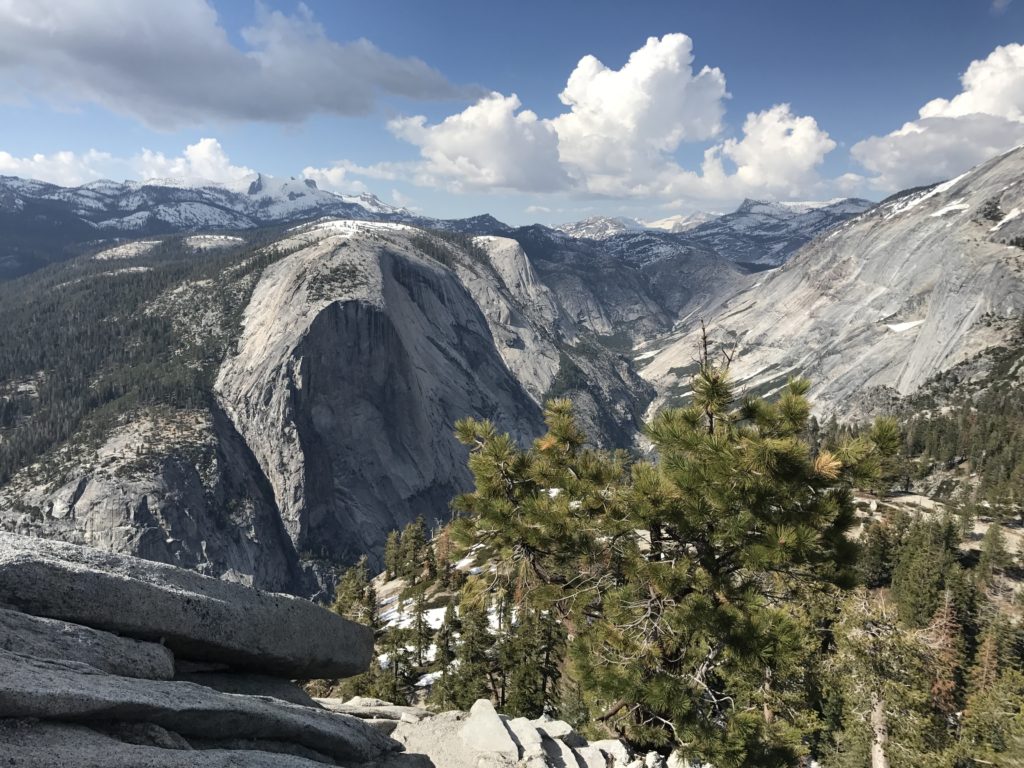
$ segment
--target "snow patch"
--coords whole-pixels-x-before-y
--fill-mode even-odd
[[[1001,220],[989,229],[990,232],[996,232],[1009,222],[1019,217],[1024,211],[1021,207],[1015,207]]]
[[[893,324],[886,324],[886,327],[890,330],[896,333],[902,333],[922,325],[926,320],[919,320]]]
[[[962,202],[962,198],[949,204],[934,213],[930,214],[931,219],[941,217],[949,213],[968,210],[970,206],[966,203]]]
[[[132,258],[143,255],[151,251],[163,241],[158,240],[146,240],[126,243],[102,251],[93,256],[94,260],[101,261]]]
[[[185,244],[194,250],[199,251],[204,251],[233,246],[244,242],[243,238],[234,236],[218,235],[196,235],[185,238]]]

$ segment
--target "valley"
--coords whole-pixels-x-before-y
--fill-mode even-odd
[[[379,565],[387,532],[422,516],[431,526],[449,519],[448,501],[468,484],[464,453],[451,434],[460,417],[488,418],[522,444],[541,434],[541,405],[551,397],[569,396],[585,429],[601,445],[642,451],[641,426],[662,407],[686,402],[701,319],[734,358],[729,373],[745,391],[771,394],[792,375],[807,374],[818,419],[862,420],[885,412],[955,366],[985,370],[986,353],[1018,338],[1024,289],[1016,218],[1024,154],[1018,149],[944,185],[896,196],[866,211],[864,201],[776,206],[752,202],[682,233],[634,227],[596,239],[536,226],[513,229],[487,217],[457,222],[417,219],[368,198],[343,199],[307,185],[296,199],[294,183],[257,178],[246,192],[175,185],[140,189],[98,185],[71,191],[5,180],[25,200],[67,202],[69,212],[104,229],[125,225],[100,216],[131,190],[152,232],[158,221],[178,232],[99,246],[75,245],[90,252],[1,285],[3,322],[16,332],[0,345],[4,373],[0,452],[0,527],[143,556],[268,588],[315,595],[331,588],[335,570],[367,553]],[[249,220],[182,219],[198,198],[248,212]],[[251,226],[290,210],[312,214],[315,222],[284,227]],[[747,267],[772,263],[806,241],[780,268]]]

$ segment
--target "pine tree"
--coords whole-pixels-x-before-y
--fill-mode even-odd
[[[440,532],[435,540],[433,550],[438,583],[442,589],[450,589],[452,585],[452,573],[454,569],[454,565],[451,560],[452,554],[452,543],[449,529],[446,525]]]
[[[880,421],[871,431],[814,454],[806,441],[809,413],[807,381],[793,379],[774,403],[748,398],[736,405],[725,366],[715,366],[704,346],[691,407],[661,412],[647,430],[660,461],[628,464],[625,457],[590,450],[567,401],[551,401],[544,412],[549,432],[525,452],[487,422],[462,421],[456,434],[469,448],[475,491],[457,499],[455,532],[463,546],[472,545],[497,568],[488,580],[507,585],[529,605],[558,612],[573,630],[572,665],[600,722],[642,747],[668,752],[685,744],[688,756],[720,766],[794,764],[806,751],[805,736],[812,727],[803,693],[806,663],[815,644],[800,606],[837,585],[853,584],[856,547],[847,536],[854,520],[851,485],[874,482],[881,472],[894,432],[892,422]]]
[[[511,715],[533,718],[554,711],[557,705],[558,689],[565,638],[564,630],[552,615],[528,610],[518,620],[511,635],[511,649],[507,692],[504,698],[504,710]]]
[[[453,683],[454,671],[452,665],[457,656],[456,635],[460,629],[460,625],[453,602],[446,607],[444,618],[435,637],[436,647],[435,663],[440,675],[431,692],[431,699],[442,709],[449,709],[456,706],[456,695]]]
[[[414,656],[417,667],[423,667],[426,663],[426,654],[433,641],[434,633],[426,617],[426,604],[424,590],[419,590],[413,599],[413,610],[410,631],[410,639],[414,648]]]
[[[931,653],[931,667],[933,675],[931,690],[934,708],[946,719],[952,718],[959,708],[962,700],[963,686],[964,645],[962,627],[957,615],[952,592],[947,589],[944,593],[939,606],[924,633],[923,637]]]
[[[385,545],[384,556],[384,562],[386,577],[389,581],[395,578],[399,575],[401,564],[401,553],[400,534],[397,530],[393,530],[388,533]]]
[[[991,681],[986,687],[976,689],[967,700],[963,721],[959,751],[961,760],[960,764],[972,766],[985,766],[990,765],[1018,768],[1024,761],[1024,674],[1012,667],[1006,667],[992,677]]]
[[[425,554],[428,548],[427,531],[423,517],[419,517],[404,528],[400,538],[398,575],[409,580],[410,584],[415,585],[423,573],[425,561]]]
[[[835,633],[837,648],[831,664],[843,697],[842,729],[836,734],[837,752],[826,764],[840,768],[861,768],[869,765],[873,768],[915,768],[925,762],[925,757],[931,750],[927,739],[931,724],[931,692],[927,650],[915,634],[905,631],[897,621],[896,612],[881,596],[859,590],[846,600]]]
[[[381,624],[377,592],[374,585],[371,581],[365,588],[363,599],[363,605],[361,615],[361,622],[375,630],[380,630]]]
[[[337,585],[334,603],[332,607],[335,612],[353,621],[365,624],[372,625],[376,607],[375,593],[369,580],[367,557],[363,556],[356,564],[345,570]]]
[[[955,566],[957,541],[956,526],[951,520],[938,521],[921,518],[913,522],[902,544],[892,578],[893,595],[898,607],[900,619],[907,627],[922,628],[928,623],[938,607],[944,589],[947,573]]]
[[[858,569],[860,581],[869,587],[874,588],[888,585],[891,582],[896,548],[888,527],[884,521],[874,521],[867,525],[863,533],[858,561]]]
[[[982,584],[990,585],[993,581],[1011,562],[1011,558],[1007,550],[1001,526],[997,523],[993,522],[988,528],[982,541],[981,554],[977,569],[978,576]]]
[[[385,658],[380,667],[380,673],[374,677],[369,693],[370,696],[401,705],[407,705],[411,703],[414,683],[416,678],[416,671],[413,656],[407,649],[408,641],[408,631],[395,627],[390,627],[378,638],[377,649]]]
[[[457,666],[450,676],[452,700],[456,707],[468,710],[478,698],[491,698],[493,687],[490,682],[491,674],[491,665],[490,652],[494,644],[494,639],[490,631],[486,609],[481,606],[463,601],[461,605],[461,614],[460,619],[461,631],[456,653]]]

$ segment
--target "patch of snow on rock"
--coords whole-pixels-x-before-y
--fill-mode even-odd
[[[143,240],[126,243],[107,249],[96,254],[93,258],[99,261],[133,258],[148,253],[162,242],[159,240]]]
[[[991,232],[999,231],[1004,225],[1017,218],[1024,212],[1024,209],[1017,207],[1010,211],[1007,215],[992,227],[988,230]]]
[[[197,251],[205,251],[228,247],[244,242],[244,239],[240,237],[223,235],[197,235],[186,238],[184,242],[187,246]]]
[[[970,206],[961,200],[957,200],[947,205],[930,215],[931,218],[938,218],[950,213],[968,210]]]
[[[920,326],[926,321],[922,320],[916,320],[907,322],[892,324],[887,324],[886,327],[890,330],[896,333],[902,333],[904,332]]]

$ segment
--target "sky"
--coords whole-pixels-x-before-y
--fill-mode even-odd
[[[313,178],[321,187],[344,193],[372,192],[384,200],[435,217],[459,217],[488,212],[511,224],[564,222],[601,214],[650,220],[691,211],[729,211],[744,199],[819,200],[849,195],[878,200],[900,189],[943,180],[1024,141],[1024,0],[743,0],[481,2],[408,0],[295,2],[236,0],[0,0],[0,173],[74,186],[97,178],[144,179],[187,176],[226,184],[254,173]]]

